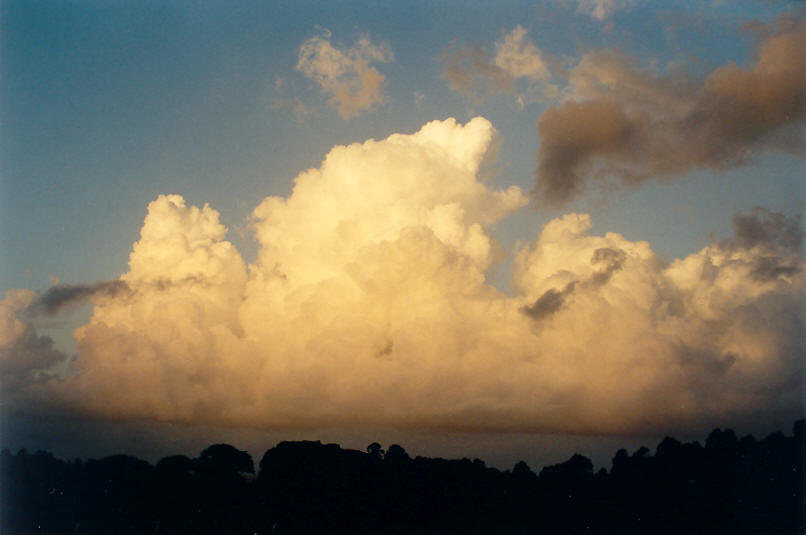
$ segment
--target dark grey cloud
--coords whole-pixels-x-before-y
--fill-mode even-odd
[[[39,336],[32,326],[26,325],[23,333],[9,344],[0,346],[0,389],[4,395],[8,395],[32,384],[46,381],[54,376],[48,371],[54,366],[68,359],[68,355],[54,347],[54,342],[49,336]]]
[[[567,299],[577,287],[591,287],[595,288],[605,285],[617,271],[622,268],[627,258],[626,252],[620,248],[605,247],[594,250],[591,260],[591,264],[600,268],[588,279],[573,281],[567,284],[562,290],[550,289],[545,292],[532,304],[521,309],[523,313],[535,320],[542,320],[551,316],[563,307]]]
[[[600,248],[595,250],[591,260],[591,264],[604,267],[601,271],[597,271],[593,276],[591,281],[594,285],[598,286],[606,284],[610,279],[614,273],[621,269],[627,257],[626,253],[622,249],[614,248]]]
[[[571,282],[565,286],[562,290],[550,289],[542,294],[532,305],[527,306],[522,309],[523,313],[536,320],[541,320],[549,317],[563,307],[567,296],[573,292],[576,282]]]
[[[92,284],[63,285],[61,284],[52,286],[37,298],[28,308],[29,313],[55,315],[65,306],[88,299],[94,296],[114,297],[130,291],[128,286],[123,280],[114,280],[110,281],[103,281]]]
[[[803,235],[801,224],[801,214],[789,216],[758,206],[746,213],[735,213],[732,219],[734,239],[722,241],[721,246],[730,249],[757,249],[761,251],[755,256],[753,269],[750,275],[756,280],[762,282],[772,281],[782,276],[793,276],[800,272],[802,268],[800,253],[802,249]]]
[[[801,225],[801,215],[789,216],[769,210],[763,207],[756,206],[747,214],[738,213],[733,216],[732,223],[736,243],[742,247],[751,247],[759,245],[770,248],[775,248],[779,247],[789,251],[801,251],[803,236]]]
[[[60,312],[62,308],[95,297],[103,297],[114,298],[131,294],[134,290],[123,280],[112,280],[110,281],[101,281],[90,284],[59,284],[50,287],[26,308],[26,313],[34,315],[54,315]],[[163,278],[158,279],[139,285],[152,288],[157,291],[166,291],[174,287],[186,285],[207,286],[207,281],[200,276],[191,275],[178,280]]]
[[[791,15],[780,20],[778,26],[760,43],[754,62],[746,69],[731,63],[717,68],[701,81],[682,71],[669,74],[655,74],[639,70],[631,58],[615,52],[599,51],[586,55],[569,74],[569,89],[575,97],[545,111],[538,121],[540,139],[535,194],[539,200],[557,203],[568,201],[595,181],[615,182],[633,187],[648,179],[668,177],[703,168],[725,169],[744,165],[761,152],[775,150],[806,157],[806,135],[803,128],[806,108],[806,18]]]
[[[801,267],[797,262],[793,261],[783,260],[780,257],[770,256],[768,257],[762,257],[757,260],[754,268],[751,274],[754,279],[760,281],[767,281],[776,279],[781,276],[791,276],[801,272]]]

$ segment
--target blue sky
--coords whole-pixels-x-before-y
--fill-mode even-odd
[[[344,2],[256,3],[8,2],[3,13],[3,140],[3,287],[47,287],[50,274],[71,282],[112,278],[123,271],[147,203],[160,193],[179,192],[194,204],[210,203],[219,210],[236,243],[241,237],[231,231],[242,224],[256,203],[268,194],[287,194],[297,173],[318,164],[331,146],[414,131],[429,120],[453,117],[463,121],[477,114],[489,118],[503,136],[498,183],[530,186],[538,143],[535,122],[545,105],[536,102],[521,111],[509,95],[495,95],[479,104],[451,91],[440,74],[439,55],[451,41],[488,47],[520,23],[541,51],[575,58],[591,48],[614,47],[628,52],[646,64],[695,59],[694,68],[714,67],[730,61],[747,64],[753,38],[739,26],[752,19],[768,21],[792,7],[786,3],[733,2],[713,5],[662,4],[662,10],[635,1],[612,15],[613,30],[605,31],[606,24],[576,11],[572,2],[440,3],[423,2],[381,3]],[[631,192],[606,199],[584,199],[565,210],[597,208],[596,225],[647,240],[674,257],[693,251],[708,232],[728,230],[731,213],[758,204],[791,210],[803,161],[779,155],[758,158],[752,166],[728,173],[724,179],[711,172],[704,180],[679,180],[666,187],[650,186],[651,192]],[[340,120],[311,82],[294,69],[300,44],[319,27],[332,31],[334,41],[350,45],[361,33],[390,44],[396,61],[380,67],[388,82],[385,101],[374,109],[348,121]],[[315,114],[301,123],[288,110],[271,108],[276,79],[282,78]],[[502,239],[531,238],[555,210],[523,216]],[[696,227],[674,214],[677,205],[691,205]],[[424,94],[422,104],[414,106],[414,91]]]
[[[562,90],[570,88],[566,74],[587,54],[609,49],[630,58],[636,72],[662,78],[682,68],[695,83],[729,62],[749,70],[764,35],[747,28],[762,22],[770,34],[783,14],[803,18],[797,2],[645,2],[639,0],[591,2],[558,1],[536,2],[127,2],[4,2],[0,8],[2,175],[0,186],[0,290],[24,288],[44,293],[54,280],[73,285],[112,280],[127,272],[132,244],[137,241],[149,204],[161,194],[179,194],[192,206],[210,205],[218,212],[232,242],[248,264],[256,260],[259,247],[249,229],[251,213],[266,196],[290,196],[298,173],[319,166],[332,147],[418,131],[426,122],[454,117],[462,124],[479,115],[489,120],[500,135],[500,151],[489,184],[496,190],[518,185],[527,195],[535,186],[535,171],[541,140],[536,126],[541,116],[565,97],[544,94],[519,106],[517,95],[529,91],[530,79],[514,77],[509,89],[466,95],[452,87],[446,74],[446,52],[476,46],[492,59],[497,44],[519,26],[550,66],[549,81]],[[631,241],[647,240],[661,260],[668,261],[699,251],[713,239],[731,237],[731,216],[760,205],[793,218],[803,208],[803,119],[796,117],[786,133],[795,148],[787,153],[768,143],[750,147],[742,165],[696,165],[660,178],[653,176],[630,187],[589,188],[558,205],[531,194],[529,204],[489,228],[509,256],[485,273],[491,283],[506,293],[512,292],[509,267],[517,245],[534,241],[544,224],[568,212],[591,213],[594,235],[615,231]],[[345,118],[331,102],[327,91],[298,67],[301,45],[317,35],[344,52],[363,38],[392,52],[386,61],[369,62],[383,77],[378,101]],[[88,321],[93,308],[86,302],[57,316],[30,319],[39,332],[53,337],[62,351],[73,353],[72,330]]]

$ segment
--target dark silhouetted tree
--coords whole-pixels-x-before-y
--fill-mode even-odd
[[[376,442],[374,442],[367,446],[366,450],[369,455],[373,458],[379,460],[383,458],[384,452],[381,445]]]

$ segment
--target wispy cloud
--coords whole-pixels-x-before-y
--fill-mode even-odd
[[[124,281],[114,280],[97,282],[92,284],[78,284],[74,285],[62,284],[56,284],[47,289],[44,293],[40,295],[27,307],[27,311],[34,314],[42,313],[52,315],[57,313],[64,307],[78,302],[85,301],[97,296],[114,297],[130,290]]]
[[[452,89],[464,95],[479,98],[497,92],[508,92],[513,90],[514,82],[512,78],[504,69],[493,62],[488,51],[478,44],[467,46],[452,44],[443,51],[439,58],[443,65],[442,75]]]
[[[616,0],[578,0],[577,8],[577,12],[590,16],[600,21],[604,21],[610,18],[613,13],[617,10],[618,6]]]
[[[549,77],[547,65],[540,52],[526,36],[526,29],[518,25],[500,41],[496,43],[494,63],[513,78],[526,78],[532,81],[544,80]]]
[[[611,51],[597,51],[586,55],[570,73],[568,90],[572,98],[547,110],[538,120],[540,147],[538,158],[536,196],[541,200],[564,202],[583,191],[587,184],[597,181],[616,181],[626,185],[635,185],[649,179],[677,175],[700,168],[728,168],[744,165],[762,151],[777,150],[802,156],[806,154],[803,120],[806,115],[806,56],[802,52],[806,46],[806,21],[790,17],[782,20],[778,29],[761,43],[753,63],[745,69],[731,62],[716,69],[702,80],[683,72],[660,74],[639,70],[630,57]]]
[[[382,102],[385,78],[373,64],[388,63],[394,60],[394,54],[387,43],[372,43],[368,36],[361,36],[352,47],[340,47],[331,43],[331,33],[326,30],[320,35],[312,37],[303,42],[299,49],[298,62],[295,68],[305,76],[315,82],[323,92],[329,95],[329,101],[343,119],[354,117]]]
[[[290,111],[294,119],[300,123],[304,123],[313,113],[313,109],[299,98],[297,95],[293,95],[294,89],[288,79],[281,77],[275,79],[271,93],[270,107],[274,110],[286,110]]]
[[[519,102],[524,103],[529,100],[538,100],[544,97],[554,97],[558,91],[550,82],[551,76],[546,60],[541,52],[527,36],[527,31],[518,24],[512,31],[504,35],[494,46],[494,56],[480,44],[465,46],[454,43],[444,50],[439,59],[443,65],[442,75],[452,89],[465,96],[478,100],[495,93],[516,93]]]

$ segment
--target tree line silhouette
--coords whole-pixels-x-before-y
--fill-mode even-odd
[[[659,443],[653,456],[645,446],[631,454],[622,449],[617,452],[610,468],[595,472],[591,461],[578,453],[563,463],[543,468],[537,475],[523,460],[505,472],[485,465],[481,460],[410,457],[400,445],[392,445],[385,451],[379,443],[370,444],[365,452],[309,441],[279,443],[264,454],[256,471],[251,455],[225,443],[209,446],[196,459],[181,455],[165,457],[154,465],[129,455],[115,455],[98,460],[62,461],[45,451],[12,453],[6,448],[0,454],[1,495],[0,526],[2,533],[425,533],[802,533],[804,529],[804,419],[794,423],[792,437],[776,431],[760,441],[749,435],[739,439],[731,429],[712,431],[703,446],[699,442],[683,443],[669,436]]]

